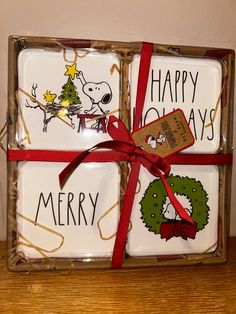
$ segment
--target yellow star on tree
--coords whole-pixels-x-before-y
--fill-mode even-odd
[[[68,65],[66,65],[67,70],[64,75],[68,76],[72,76],[70,77],[74,80],[76,74],[80,73],[79,72],[76,68],[76,63],[74,63],[74,64],[70,66]]]

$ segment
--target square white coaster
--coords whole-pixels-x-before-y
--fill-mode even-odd
[[[161,238],[162,223],[168,224],[173,226],[180,223],[180,219],[167,196],[161,180],[152,176],[144,167],[141,167],[140,176],[140,190],[135,197],[131,218],[132,228],[128,235],[127,252],[130,256],[136,257],[143,256],[172,255],[211,252],[216,248],[218,224],[218,204],[219,182],[219,169],[215,166],[186,166],[174,165],[172,169],[168,182],[179,201],[197,223],[197,231],[194,239],[188,237],[187,240],[178,235],[174,234],[170,239]]]
[[[216,111],[217,101],[221,91],[222,77],[222,66],[220,62],[212,59],[153,55],[151,61],[147,90],[143,112],[141,124],[143,126],[178,108],[183,110],[196,141],[194,145],[184,151],[191,153],[214,153],[218,151],[220,143],[220,119],[221,115],[220,102]],[[130,81],[131,103],[131,115],[133,120],[137,89],[138,74],[140,61],[140,55],[135,55],[130,66]]]
[[[42,258],[46,256],[52,257],[79,258],[102,257],[110,257],[112,253],[114,244],[114,238],[117,228],[119,213],[120,176],[117,164],[113,163],[83,163],[73,173],[62,190],[60,189],[58,176],[67,164],[63,163],[20,162],[18,168],[18,176],[17,189],[18,193],[17,206],[17,227],[19,242],[17,249],[19,251],[23,251],[28,258]]]
[[[34,49],[30,48],[21,51],[18,57],[18,84],[19,88],[18,93],[19,105],[18,142],[29,149],[79,150],[87,148],[92,146],[99,142],[111,139],[107,132],[107,121],[106,116],[111,113],[118,117],[119,113],[120,81],[120,77],[119,73],[116,69],[120,67],[120,61],[118,55],[114,53],[102,53],[92,50],[82,50],[52,51],[44,49]]]

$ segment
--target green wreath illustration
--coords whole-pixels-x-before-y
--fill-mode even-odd
[[[189,201],[191,205],[191,216],[197,225],[197,231],[202,230],[208,222],[209,214],[209,207],[207,204],[208,196],[201,182],[196,180],[195,178],[183,177],[176,175],[175,176],[171,174],[167,179],[167,181],[171,188],[173,192],[177,195],[182,195],[186,197]],[[161,224],[168,221],[163,214],[163,207],[166,200],[167,194],[161,179],[157,179],[150,183],[140,203],[141,207],[141,218],[145,224],[149,231],[159,234]]]

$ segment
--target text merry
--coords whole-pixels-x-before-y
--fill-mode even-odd
[[[35,217],[35,224],[37,222],[39,215],[51,215],[53,219],[55,225],[63,226],[66,225],[93,225],[94,223],[99,194],[97,192],[94,196],[89,192],[87,196],[85,193],[81,192],[75,195],[71,192],[66,193],[60,192],[54,196],[51,192],[45,195],[41,192],[39,196],[38,201],[37,209]]]

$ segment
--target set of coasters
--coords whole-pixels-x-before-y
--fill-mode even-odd
[[[124,43],[12,36],[10,40],[9,51],[9,73],[8,156],[9,160],[8,183],[9,188],[8,205],[9,217],[8,240],[9,249],[8,266],[11,270],[83,268],[110,268],[118,249],[122,257],[120,266],[125,267],[224,261],[226,256],[226,210],[229,205],[231,146],[231,103],[233,54],[231,50],[153,45],[143,97],[139,84],[143,80],[142,67],[146,65],[143,59],[143,43]],[[59,180],[59,176],[77,156],[83,156],[68,176],[62,189]],[[134,185],[135,190],[131,193],[132,174],[135,163],[139,163],[138,178]],[[161,163],[167,161],[171,167],[170,172],[163,173]],[[127,131],[123,132],[117,127],[120,123]],[[128,147],[122,146],[127,138]],[[123,216],[127,226],[125,232]],[[120,238],[124,243],[119,247]],[[137,105],[141,100],[142,108]],[[118,130],[114,136],[114,127]]]

